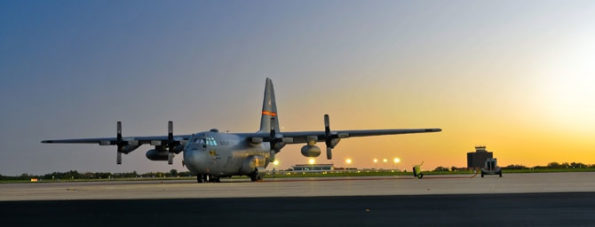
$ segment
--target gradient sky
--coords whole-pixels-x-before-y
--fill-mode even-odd
[[[115,136],[115,121],[122,120],[124,136],[165,135],[168,121],[173,119],[176,133],[191,133],[216,128],[233,132],[253,132],[258,128],[265,77],[271,77],[274,81],[282,131],[323,130],[323,114],[330,113],[332,129],[368,129],[441,127],[442,133],[344,139],[336,148],[333,162],[321,155],[316,162],[344,166],[345,158],[352,158],[356,167],[392,167],[371,162],[373,158],[402,158],[398,168],[406,168],[425,160],[424,168],[466,165],[466,153],[476,145],[487,145],[501,164],[545,165],[550,161],[595,163],[595,1],[223,1],[0,1],[0,147],[0,174],[41,173],[56,171],[167,171],[173,167],[164,162],[152,162],[145,158],[146,145],[123,158],[124,165],[115,165],[115,147],[100,147],[96,145],[49,145],[39,143],[44,139]],[[299,153],[300,145],[286,146],[278,156],[282,169],[308,160]],[[174,167],[184,171],[178,155]]]

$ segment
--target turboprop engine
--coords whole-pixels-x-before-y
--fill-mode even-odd
[[[321,154],[321,150],[318,146],[312,145],[306,145],[302,147],[301,150],[302,155],[306,157],[317,157]]]

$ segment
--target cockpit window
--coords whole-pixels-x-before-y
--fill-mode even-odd
[[[193,142],[197,144],[200,144],[204,146],[218,146],[218,144],[214,137],[208,136],[204,137],[201,138],[199,137],[193,139]]]
[[[196,138],[192,141],[195,143],[200,144],[205,144],[206,142],[204,138]]]
[[[212,137],[206,137],[206,145],[211,146],[217,146],[217,144],[216,140]]]

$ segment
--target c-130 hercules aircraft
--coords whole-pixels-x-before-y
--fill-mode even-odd
[[[317,157],[322,153],[316,142],[325,142],[327,159],[332,159],[332,150],[343,138],[369,136],[435,132],[441,132],[440,128],[414,129],[353,130],[332,131],[330,128],[328,115],[324,115],[325,131],[317,131],[281,132],[280,130],[273,86],[271,79],[267,78],[265,88],[260,127],[259,131],[252,133],[220,133],[217,129],[186,135],[173,135],[173,123],[168,121],[168,136],[122,137],[121,122],[117,122],[117,137],[55,140],[45,140],[41,143],[69,143],[111,145],[117,145],[117,164],[121,164],[122,160],[121,154],[128,154],[144,144],[149,144],[156,147],[146,152],[146,158],[155,161],[167,161],[171,166],[175,154],[183,153],[183,159],[182,163],[191,173],[197,175],[197,183],[208,182],[219,182],[221,177],[229,177],[233,175],[247,175],[254,181],[262,180],[267,165],[275,160],[275,156],[285,145],[305,143],[301,150],[302,155],[309,157]]]

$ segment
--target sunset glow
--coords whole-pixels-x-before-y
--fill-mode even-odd
[[[5,158],[0,161],[0,174],[45,173],[56,171],[154,172],[186,169],[182,164],[183,155],[176,155],[174,165],[146,160],[145,152],[155,147],[146,145],[125,156],[123,165],[116,165],[114,146],[42,145],[39,140],[57,138],[114,137],[116,121],[122,121],[124,136],[167,135],[166,121],[174,120],[176,134],[191,134],[216,128],[223,132],[256,132],[262,114],[279,118],[281,133],[291,131],[324,131],[323,114],[329,114],[331,130],[395,129],[402,128],[441,128],[443,132],[341,139],[333,151],[333,160],[326,160],[324,141],[316,143],[324,153],[316,158],[304,157],[299,150],[305,144],[288,144],[277,154],[274,168],[286,169],[298,164],[329,164],[362,168],[406,168],[424,162],[424,168],[466,167],[466,155],[477,145],[485,145],[502,166],[517,164],[531,166],[557,162],[595,162],[595,1],[486,1],[472,2],[380,1],[372,3],[361,1],[269,1],[265,7],[249,2],[213,2],[193,1],[177,4],[162,2],[142,2],[143,7],[124,2],[68,1],[72,8],[49,2],[7,1],[1,3],[0,70],[2,77],[0,100],[3,104],[0,138]],[[262,112],[263,87],[266,77],[273,79],[277,104],[276,112]]]

